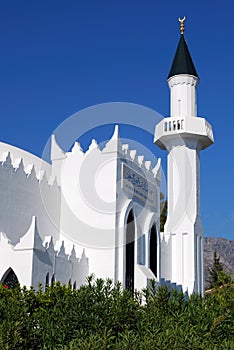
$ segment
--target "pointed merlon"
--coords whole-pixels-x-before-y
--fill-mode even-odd
[[[36,174],[35,167],[34,164],[31,168],[30,172],[27,173],[26,171],[27,177],[28,179],[33,180],[38,180]]]
[[[60,160],[66,158],[65,152],[60,148],[57,142],[54,134],[52,134],[51,137],[51,151],[50,155],[51,161],[58,160]]]
[[[159,180],[161,179],[161,158],[158,158],[158,160],[156,165],[152,170],[152,174],[153,172],[154,178],[155,178]]]
[[[145,161],[145,167],[148,171],[151,170],[152,170],[151,163],[151,161]]]
[[[122,154],[122,145],[120,140],[119,131],[119,126],[117,125],[115,125],[114,131],[112,136],[108,142],[106,144],[105,148],[103,150],[104,153],[121,152]]]
[[[69,257],[69,261],[74,262],[77,260],[75,248],[74,244],[73,246]]]
[[[137,151],[135,150],[130,150],[130,156],[133,161],[135,160]]]
[[[20,163],[22,162],[22,158],[15,158],[13,162],[12,160],[12,164],[15,169],[19,167]]]
[[[72,148],[71,152],[73,153],[84,154],[83,149],[82,149],[80,144],[79,142],[75,142]]]
[[[15,167],[15,171],[17,172],[21,172],[25,174],[24,167],[23,159],[21,158],[19,163],[17,167],[16,169]]]
[[[64,257],[68,258],[68,256],[65,251],[65,245],[63,240],[62,243],[57,255],[59,257],[63,257],[64,259]]]
[[[95,149],[99,150],[100,152],[100,149],[96,140],[94,139],[92,139],[91,143],[88,149],[87,153]]]
[[[123,144],[122,147],[122,151],[123,151],[125,155],[127,155],[129,150],[129,144]]]
[[[0,155],[0,162],[3,163],[5,162],[7,155],[8,157],[9,152],[2,152]]]
[[[81,259],[86,258],[85,252],[85,248],[83,248],[82,255],[81,254]]]
[[[28,164],[28,165],[24,167],[25,172],[27,176],[28,176],[31,174],[33,167],[35,172],[35,168],[33,164]]]
[[[76,257],[75,245],[73,243],[73,246],[71,252],[71,256],[75,256]]]
[[[50,239],[51,240],[47,243],[46,248],[46,250],[49,254],[50,255],[54,256],[56,253],[54,244],[52,235]]]
[[[4,162],[3,163],[4,167],[11,167],[12,165],[12,161],[10,152],[9,151]]]
[[[144,156],[143,155],[139,155],[141,156],[138,156],[138,162],[141,167],[142,165],[144,160]]]
[[[118,140],[119,138],[119,125],[115,125],[114,130],[114,132],[111,138],[113,140]]]
[[[87,263],[88,262],[88,258],[87,258],[85,253],[85,249],[83,249],[81,256],[80,262]]]

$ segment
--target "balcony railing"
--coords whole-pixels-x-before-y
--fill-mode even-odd
[[[183,130],[184,128],[184,119],[176,119],[178,120],[173,120],[164,122],[164,132],[176,131],[176,130],[180,131],[178,130]]]

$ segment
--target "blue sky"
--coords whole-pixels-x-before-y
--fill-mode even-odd
[[[64,119],[82,109],[96,104],[119,101],[144,105],[168,117],[169,112],[169,91],[166,80],[179,38],[178,17],[186,15],[185,35],[192,57],[201,80],[198,89],[198,115],[206,117],[213,127],[216,144],[201,153],[201,193],[202,215],[205,235],[234,239],[234,191],[233,187],[234,171],[233,151],[234,139],[233,88],[234,74],[234,28],[233,21],[234,5],[232,1],[163,1],[86,1],[0,1],[0,113],[1,119],[0,140],[30,151],[40,156],[50,135]],[[166,153],[162,153],[155,147],[155,155],[161,156],[165,168]]]

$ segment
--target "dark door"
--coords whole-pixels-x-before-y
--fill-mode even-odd
[[[156,277],[157,275],[157,237],[155,225],[153,225],[150,232],[150,268],[152,272],[153,272]]]
[[[3,278],[1,283],[3,284],[5,288],[13,289],[14,288],[19,284],[18,279],[15,273],[12,269],[13,268],[9,268],[6,272]]]
[[[133,295],[134,289],[134,254],[135,234],[135,227],[133,211],[131,210],[128,216],[127,222],[126,235],[126,266],[125,285],[126,289],[128,289]]]

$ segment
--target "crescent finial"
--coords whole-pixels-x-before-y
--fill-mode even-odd
[[[185,15],[182,20],[179,16],[178,20],[180,23],[180,31],[182,35],[184,32],[184,23],[186,19]]]

